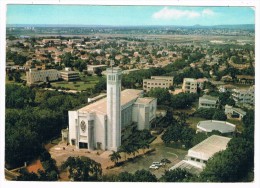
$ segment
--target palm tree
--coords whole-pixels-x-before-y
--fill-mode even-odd
[[[143,155],[145,151],[144,152],[145,149],[149,149],[150,146],[149,145],[148,141],[144,140],[141,142],[140,141],[140,146],[138,146],[142,149],[143,149]]]
[[[125,156],[125,162],[127,160],[126,155],[127,154],[129,154],[128,149],[128,147],[124,144],[122,145],[121,145],[119,150],[121,151],[119,152],[124,152]]]
[[[118,152],[112,151],[113,153],[108,156],[110,156],[110,160],[113,162],[115,162],[115,166],[120,158],[121,159],[120,153]]]

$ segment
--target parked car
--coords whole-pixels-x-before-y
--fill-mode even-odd
[[[152,165],[148,168],[153,169],[158,169],[159,167],[155,165]]]
[[[159,167],[163,165],[162,163],[158,162],[154,162],[151,164]]]
[[[161,163],[169,163],[167,164],[171,163],[171,161],[165,158],[164,157],[161,161]]]

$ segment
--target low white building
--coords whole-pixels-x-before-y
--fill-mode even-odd
[[[182,87],[182,91],[185,93],[197,93],[197,80],[193,78],[184,78]]]
[[[232,106],[226,105],[225,106],[225,113],[226,115],[230,115],[232,117],[236,117],[240,119],[241,120],[246,114],[246,112],[239,108],[236,108]]]
[[[197,132],[203,132],[208,133],[213,131],[214,130],[221,132],[223,134],[229,134],[234,132],[236,128],[236,125],[233,124],[225,121],[210,120],[206,120],[204,121],[200,121],[197,125]]]
[[[30,70],[26,72],[26,76],[27,84],[30,85],[31,85],[38,82],[44,82],[55,81],[59,79],[60,78],[60,74],[56,69],[42,70],[32,69],[28,69]]]
[[[219,105],[219,101],[218,97],[214,97],[209,95],[204,95],[201,97],[199,97],[199,103],[198,108],[217,108]]]
[[[252,86],[247,89],[233,89],[232,92],[232,96],[236,103],[236,104],[238,103],[245,104],[249,104],[253,105],[255,100],[254,97],[255,99],[255,86]]]
[[[173,170],[177,168],[181,168],[193,173],[197,174],[201,172],[206,165],[207,161],[215,154],[218,152],[225,150],[227,147],[228,142],[232,139],[231,138],[215,135],[213,135],[201,142],[195,146],[188,150],[188,153],[184,160],[183,160],[172,167],[168,170]]]

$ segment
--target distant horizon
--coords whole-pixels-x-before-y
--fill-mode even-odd
[[[79,24],[7,24],[7,27],[17,27],[32,26],[36,26],[41,27],[39,26],[45,27],[56,26],[65,27],[69,26],[80,27],[197,27],[195,26],[202,27],[208,27],[225,26],[232,26],[251,25],[255,25],[255,23],[251,24],[250,23],[248,24],[226,24],[208,25],[195,24],[193,25],[97,25],[99,24],[95,25]]]
[[[220,25],[255,24],[255,11],[253,7],[212,7],[200,6],[196,7],[184,6],[151,6],[147,5],[143,6],[114,6],[92,5],[24,5],[7,5],[7,25],[14,24],[21,24],[36,25],[34,24],[47,25],[51,24],[58,25],[94,25],[117,26],[167,26],[171,25],[178,26],[189,26],[198,25],[207,26]]]

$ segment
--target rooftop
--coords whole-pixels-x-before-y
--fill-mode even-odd
[[[165,82],[169,82],[165,79],[143,79],[143,81],[150,82],[148,81],[153,82],[159,82],[157,83]]]
[[[184,78],[184,81],[194,82],[198,81],[196,79],[192,78]]]
[[[240,79],[255,79],[255,77],[250,75],[237,75],[237,78]]]
[[[206,139],[195,146],[188,151],[188,156],[200,159],[207,160],[211,157],[216,153],[218,152],[226,149],[227,145],[231,138],[216,135],[212,135],[212,136]]]
[[[146,97],[144,98],[138,98],[136,101],[136,103],[147,104],[148,104],[154,100],[156,98]]]
[[[214,101],[218,100],[218,97],[214,97],[209,95],[203,95],[203,96],[199,98],[201,99],[210,100],[214,100]]]
[[[208,132],[212,132],[214,130],[220,131],[222,133],[227,133],[234,132],[236,127],[236,125],[229,123],[225,121],[208,120],[204,121],[200,121],[197,125],[197,128],[204,131]]]
[[[203,169],[197,166],[196,166],[189,161],[185,160],[183,160],[181,161],[169,169],[169,170],[173,170],[179,168],[187,171],[193,174],[196,174],[197,175],[202,172]]]
[[[87,113],[94,113],[94,112],[102,114],[106,114],[107,112],[107,99],[106,97],[104,98],[86,106],[77,110],[80,112]],[[127,90],[121,91],[121,107],[125,105],[131,101],[134,100],[135,100],[144,92],[141,90],[129,89],[125,89]]]

